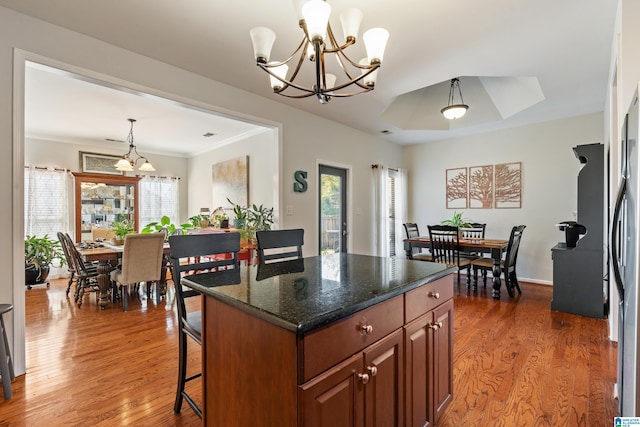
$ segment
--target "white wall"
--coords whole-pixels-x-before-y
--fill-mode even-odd
[[[188,180],[189,184],[188,193],[189,202],[188,211],[190,216],[197,215],[202,207],[207,207],[212,211],[218,207],[213,205],[212,182],[212,164],[243,156],[249,156],[249,203],[270,207],[274,207],[276,212],[279,212],[278,188],[279,166],[279,154],[278,133],[276,129],[271,129],[243,140],[190,158],[188,164]],[[233,220],[233,215],[230,211],[230,220]],[[225,201],[224,208],[229,205]]]
[[[305,256],[317,253],[318,240],[316,231],[317,163],[334,162],[350,167],[352,212],[359,208],[363,214],[354,216],[350,228],[351,250],[360,253],[373,253],[371,228],[372,188],[371,164],[380,163],[390,166],[401,166],[402,148],[379,138],[280,104],[272,98],[264,98],[134,53],[0,7],[0,145],[7,155],[0,156],[0,199],[13,202],[13,208],[0,210],[0,224],[13,232],[13,238],[0,241],[0,269],[8,279],[0,283],[0,301],[13,302],[16,307],[12,316],[7,319],[18,374],[24,372],[24,288],[22,216],[24,154],[23,149],[23,59],[38,60],[40,55],[45,64],[106,81],[112,84],[236,116],[269,126],[282,128],[281,141],[280,207],[292,207],[292,215],[281,216],[281,227],[303,227],[306,231]],[[309,192],[293,193],[293,172],[305,169],[309,174]],[[18,58],[14,70],[14,53]]]
[[[407,147],[404,152],[405,166],[410,171],[409,220],[418,223],[422,235],[427,233],[427,225],[437,223],[452,216],[454,210],[446,209],[445,188],[445,170],[452,168],[522,162],[522,209],[457,209],[463,212],[465,217],[476,222],[487,223],[486,236],[490,238],[508,238],[512,226],[522,224],[527,226],[522,239],[518,260],[518,276],[524,280],[550,284],[552,280],[551,248],[565,237],[554,224],[564,220],[574,220],[573,214],[577,207],[577,175],[580,165],[571,148],[577,145],[602,142],[603,116],[599,113],[523,127]]]

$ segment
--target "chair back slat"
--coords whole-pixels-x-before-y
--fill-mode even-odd
[[[444,263],[450,265],[459,266],[459,232],[458,227],[443,225],[428,225],[430,239],[431,251],[434,262]]]
[[[484,239],[485,237],[486,224],[478,223],[472,223],[467,227],[460,227],[459,230],[463,238],[470,239]]]
[[[260,264],[264,264],[269,261],[289,259],[297,259],[302,258],[302,246],[304,243],[304,229],[286,229],[282,230],[256,231],[256,235],[258,259]],[[284,249],[279,251],[276,249]]]
[[[201,294],[193,289],[184,290],[182,286],[181,281],[185,274],[191,272],[207,271],[219,269],[239,268],[238,253],[240,249],[240,234],[236,232],[224,233],[197,234],[187,235],[173,235],[169,237],[172,279],[173,279],[177,299],[178,315],[185,320],[187,314],[184,301],[187,298]]]

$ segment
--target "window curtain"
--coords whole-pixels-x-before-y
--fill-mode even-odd
[[[40,167],[30,166],[25,168],[24,177],[24,235],[34,235],[38,237],[48,236],[51,240],[57,240],[57,232],[61,231],[73,235],[72,225],[73,213],[73,176],[65,169],[57,169],[50,167]],[[65,274],[66,268],[58,268],[54,265],[51,269],[49,277],[55,278]]]
[[[398,257],[404,255],[404,240],[406,236],[403,224],[408,222],[408,202],[407,198],[408,190],[407,184],[408,180],[408,174],[406,169],[398,169],[396,174],[395,183],[395,234],[396,240],[395,242],[396,248],[395,252]]]
[[[374,180],[374,251],[375,255],[384,257],[388,256],[389,251],[388,242],[388,217],[389,213],[388,200],[388,172],[382,165],[373,165],[372,168]]]
[[[179,179],[174,177],[143,176],[139,183],[140,192],[139,197],[140,208],[139,217],[139,223],[140,229],[152,222],[159,222],[163,216],[168,216],[173,224],[179,227]]]

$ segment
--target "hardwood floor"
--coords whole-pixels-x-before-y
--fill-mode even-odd
[[[85,294],[83,307],[77,308],[73,301],[73,289],[70,298],[65,295],[66,282],[52,281],[51,287],[37,286],[26,292],[26,330],[27,374],[19,377],[12,383],[14,396],[10,401],[0,400],[0,426],[200,426],[200,420],[187,404],[183,403],[181,415],[174,415],[173,410],[177,377],[178,343],[173,287],[169,291],[167,300],[163,299],[157,304],[143,296],[129,299],[129,311],[123,312],[119,303],[100,311],[97,306],[95,293]],[[196,368],[200,363],[200,348],[189,339],[190,362]],[[200,380],[194,380],[188,386],[197,402],[202,398]]]
[[[119,304],[101,311],[97,307],[94,294],[85,295],[84,305],[79,309],[65,294],[66,282],[53,281],[50,288],[36,287],[26,292],[27,318],[27,374],[13,382],[14,398],[8,401],[0,400],[0,426],[122,426],[199,426],[201,421],[185,403],[180,416],[173,413],[177,368],[177,328],[172,286],[166,299],[157,304],[145,297],[131,298],[129,312],[123,312]],[[615,378],[616,348],[608,341],[606,321],[550,311],[551,287],[522,283],[522,296],[493,301],[490,290],[481,289],[475,293],[466,291],[463,284],[455,299],[454,399],[437,426],[612,426],[612,419],[617,413],[617,402],[611,397]],[[200,349],[190,341],[190,359],[197,367],[200,362]],[[195,391],[201,384],[190,384],[191,390],[199,401],[202,395]]]
[[[511,299],[505,294],[498,303],[491,298],[491,287],[481,288],[477,292],[467,291],[463,283],[454,300],[454,400],[439,421],[438,427],[469,426],[613,426],[613,417],[618,415],[617,402],[613,397],[613,389],[616,378],[617,351],[614,343],[609,342],[607,321],[551,311],[552,287],[521,283],[522,293]]]

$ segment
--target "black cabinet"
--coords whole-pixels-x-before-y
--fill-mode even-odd
[[[570,248],[556,246],[552,248],[553,270],[553,298],[550,306],[554,310],[592,317],[601,318],[605,317],[606,293],[603,277],[604,267],[604,253],[603,246],[605,193],[604,182],[604,146],[600,144],[589,144],[574,147],[574,153],[583,166],[578,174],[577,203],[577,222],[586,227],[586,234],[579,240],[574,248]]]

